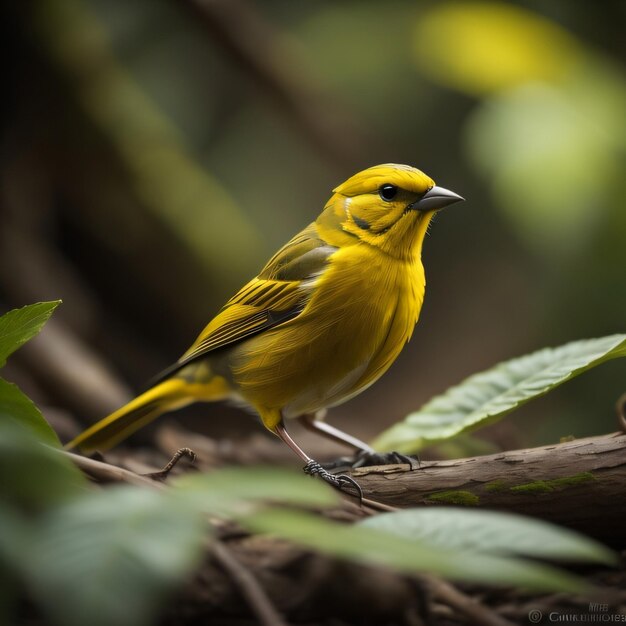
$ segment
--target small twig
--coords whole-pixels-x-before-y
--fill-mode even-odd
[[[449,583],[441,579],[425,575],[420,577],[428,587],[435,598],[458,611],[481,626],[514,626],[511,622],[500,616],[487,607],[471,597],[463,593]]]
[[[177,450],[167,464],[159,471],[143,474],[143,476],[159,481],[164,481],[168,476],[171,471],[183,457],[189,457],[191,465],[195,462],[197,457],[194,451],[187,447],[184,447]]]
[[[62,451],[62,454],[68,456],[76,466],[88,476],[99,481],[110,482],[122,482],[142,486],[148,486],[154,488],[164,488],[160,483],[126,469],[115,466],[104,462],[92,459],[73,453],[66,451]]]
[[[257,580],[248,569],[243,566],[223,543],[219,541],[211,544],[212,552],[224,570],[228,573],[253,612],[263,626],[289,626],[278,612]]]
[[[360,510],[369,516],[377,514],[381,512],[394,512],[399,510],[399,508],[379,501],[363,497],[357,494],[342,490],[340,492],[343,497],[343,502],[346,504],[353,504],[355,508]]]
[[[377,511],[388,512],[394,512],[400,510],[399,508],[394,506],[390,505],[374,500],[366,498],[362,498],[361,501],[362,504],[371,508]]]

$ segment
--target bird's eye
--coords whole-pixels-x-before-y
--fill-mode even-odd
[[[394,185],[390,184],[383,184],[379,189],[379,194],[382,200],[389,202],[396,196],[399,188]]]

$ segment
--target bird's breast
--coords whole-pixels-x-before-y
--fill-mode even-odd
[[[365,245],[338,249],[330,258],[326,270],[312,283],[308,284],[308,301],[303,311],[297,318],[241,344],[233,354],[233,376],[243,396],[253,404],[280,408],[287,417],[311,412],[340,403],[352,397],[374,382],[388,369],[410,337],[422,305],[425,284],[423,268],[419,258],[413,262],[399,261]]]

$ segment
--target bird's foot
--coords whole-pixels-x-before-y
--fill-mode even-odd
[[[313,476],[318,476],[333,487],[343,491],[352,492],[362,501],[363,497],[363,493],[359,484],[352,478],[346,475],[339,475],[333,474],[324,468],[321,464],[311,458],[303,468],[304,473]]]
[[[406,455],[396,452],[391,452],[379,453],[372,450],[362,450],[352,457],[341,457],[331,462],[324,464],[324,468],[328,470],[335,470],[339,468],[354,469],[371,466],[395,464],[409,464],[411,472],[420,468],[420,462],[419,457]]]
[[[189,448],[185,448],[178,449],[171,459],[162,470],[146,474],[142,474],[146,477],[159,481],[164,481],[168,476],[171,471],[184,456],[190,459],[190,463],[194,463],[196,459],[196,454]]]
[[[387,452],[378,452],[371,450],[362,450],[354,457],[354,461],[351,467],[354,469],[363,467],[379,465],[400,464],[409,464],[411,472],[420,468],[420,459],[416,456],[409,456],[395,451]]]

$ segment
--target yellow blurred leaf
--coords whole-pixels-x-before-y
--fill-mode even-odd
[[[416,61],[421,70],[438,82],[474,95],[480,95],[509,88],[522,83],[540,81],[555,82],[565,77],[580,55],[579,46],[575,38],[555,23],[521,7],[494,2],[452,2],[438,5],[420,19],[415,29],[414,52]]]

